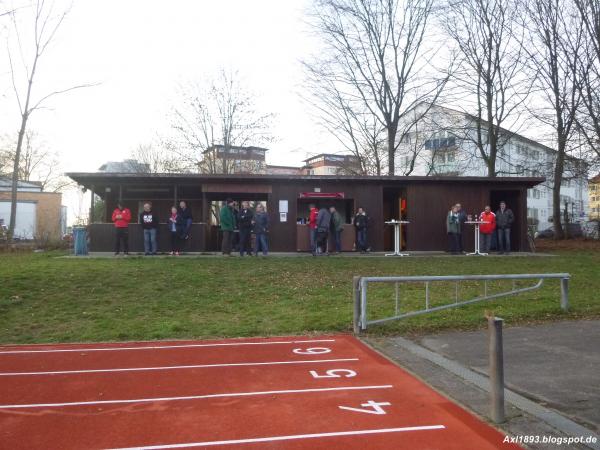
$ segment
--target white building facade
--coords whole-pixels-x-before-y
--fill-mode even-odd
[[[403,138],[399,146],[396,159],[396,175],[406,175],[410,170],[410,175],[487,176],[488,169],[476,143],[476,118],[465,113],[448,108],[423,104],[413,110],[411,119],[415,124]],[[496,161],[497,176],[546,177],[546,182],[528,190],[527,201],[527,213],[531,223],[536,224],[538,230],[550,228],[552,220],[552,169],[556,151],[549,147],[515,133],[504,130]],[[570,222],[583,222],[587,219],[588,203],[588,183],[583,164],[580,160],[570,159],[566,162],[566,170],[561,189],[561,210],[567,209]],[[491,205],[494,210],[498,205]]]

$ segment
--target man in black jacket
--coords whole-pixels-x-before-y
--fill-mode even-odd
[[[237,222],[239,229],[239,246],[240,256],[244,256],[245,253],[252,254],[251,239],[251,232],[253,224],[254,215],[253,211],[249,207],[249,203],[245,200],[242,204],[237,216]]]
[[[150,202],[146,202],[143,207],[144,209],[139,216],[139,223],[142,224],[144,241],[144,247],[145,255],[157,255],[157,242],[156,238],[159,221],[158,215],[152,211],[152,206]]]
[[[496,213],[496,223],[498,239],[498,245],[499,255],[504,253],[509,254],[511,249],[510,234],[511,227],[514,222],[514,215],[511,209],[507,208],[506,203],[501,200],[500,207]]]
[[[356,215],[353,220],[353,224],[356,230],[356,249],[362,253],[366,252],[368,248],[367,239],[367,233],[369,221],[369,217],[368,216],[362,207],[359,207]]]

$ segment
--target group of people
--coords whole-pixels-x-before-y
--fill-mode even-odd
[[[331,253],[340,253],[342,250],[342,234],[344,227],[344,220],[334,206],[318,208],[312,203],[309,207],[309,217],[308,224],[310,236],[310,245],[312,256],[328,255]],[[355,248],[362,253],[369,251],[367,239],[367,233],[369,222],[369,218],[364,208],[359,207],[352,221],[352,225],[355,227],[356,235]],[[327,243],[331,235],[334,246],[333,251],[329,253]]]
[[[223,255],[230,256],[234,245],[234,238],[237,230],[238,234],[238,243],[240,256],[249,255],[253,255],[258,256],[260,252],[264,256],[268,256],[268,241],[267,236],[269,232],[269,218],[264,206],[262,203],[257,203],[254,211],[250,206],[249,201],[243,201],[240,208],[237,210],[237,203],[231,199],[227,199],[219,214],[220,226],[222,233],[222,244],[221,249]],[[255,242],[254,249],[252,249],[251,240],[252,233],[255,235]]]
[[[179,207],[173,206],[170,211],[170,216],[166,219],[170,236],[170,255],[179,256],[184,247],[185,243],[189,238],[189,234],[193,220],[191,211],[187,206],[186,201],[181,201]],[[144,243],[144,252],[146,256],[156,255],[158,251],[157,238],[157,234],[159,223],[159,215],[153,211],[151,202],[146,202],[143,206],[143,210],[139,215],[139,222],[142,226]],[[119,202],[112,214],[112,220],[115,226],[115,243],[114,252],[115,256],[119,255],[122,247],[124,255],[129,255],[128,226],[132,219],[131,210]]]
[[[464,252],[463,243],[463,225],[467,222],[474,221],[479,222],[480,252],[489,254],[492,244],[494,233],[497,238],[497,249],[499,254],[509,254],[511,247],[510,235],[512,226],[515,218],[511,209],[507,207],[506,202],[501,201],[498,210],[494,213],[489,205],[485,206],[484,211],[474,217],[466,214],[463,210],[460,203],[453,205],[447,216],[446,224],[449,243],[449,251],[454,254],[461,254]]]

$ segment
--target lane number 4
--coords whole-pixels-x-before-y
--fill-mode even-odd
[[[381,407],[392,405],[388,402],[376,402],[372,400],[367,401],[367,402],[360,405],[363,408],[358,408],[343,406],[337,406],[341,409],[356,412],[371,414],[380,415],[384,415],[388,413]]]

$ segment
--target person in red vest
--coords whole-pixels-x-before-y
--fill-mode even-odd
[[[128,256],[128,227],[131,220],[131,213],[129,209],[124,207],[119,201],[116,208],[112,214],[112,220],[115,226],[115,256],[119,255],[121,240],[123,243],[124,254]]]
[[[480,225],[480,251],[483,253],[489,253],[491,244],[492,236],[496,228],[496,215],[492,212],[490,206],[485,206],[484,212],[481,213],[480,217],[480,221],[485,222]]]
[[[309,219],[308,223],[310,240],[310,245],[311,253],[315,254],[316,250],[317,223],[317,216],[319,211],[314,204],[309,204]]]

